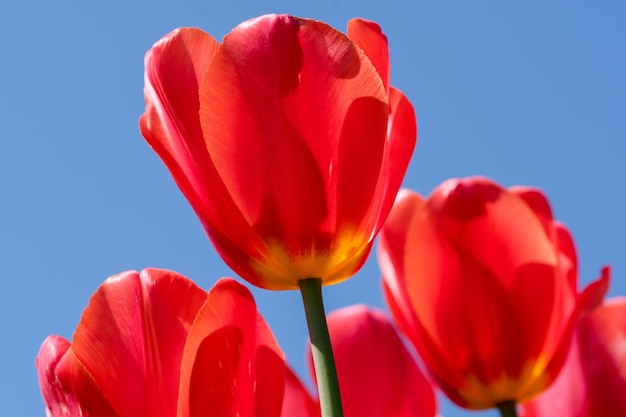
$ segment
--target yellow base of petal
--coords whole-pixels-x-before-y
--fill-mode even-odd
[[[536,396],[550,385],[550,379],[545,373],[547,363],[546,359],[541,357],[536,360],[530,361],[519,375],[513,376],[503,374],[497,379],[487,383],[478,379],[473,375],[469,376],[464,387],[457,390],[460,396],[467,401],[466,407],[472,409],[482,409],[493,408],[497,404],[507,401],[515,400],[518,404],[529,400]]]
[[[307,278],[321,278],[323,285],[335,284],[350,278],[359,268],[368,254],[371,246],[368,236],[361,234],[344,232],[334,242],[331,248],[320,250],[314,247],[297,253],[289,252],[282,242],[266,242],[267,254],[262,260],[253,261],[252,267],[259,275],[259,286],[268,289],[279,290],[298,289],[298,281]]]

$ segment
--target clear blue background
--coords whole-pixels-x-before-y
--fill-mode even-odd
[[[540,187],[549,195],[557,217],[568,224],[578,243],[583,284],[596,277],[601,266],[608,263],[614,268],[611,294],[626,294],[624,197],[626,130],[626,9],[622,1],[459,1],[417,2],[340,0],[297,1],[67,1],[3,1],[0,5],[0,180],[0,359],[0,403],[5,416],[44,416],[44,409],[37,385],[34,358],[43,339],[52,332],[70,338],[90,295],[106,277],[123,270],[154,266],[178,270],[208,289],[221,276],[233,275],[215,254],[193,213],[162,164],[140,137],[136,121],[143,111],[143,54],[159,38],[178,26],[199,26],[219,39],[243,20],[265,13],[280,12],[319,19],[343,30],[349,18],[359,16],[379,21],[389,38],[392,63],[392,84],[402,89],[415,105],[419,123],[419,141],[404,185],[426,194],[448,177],[483,174],[505,185],[526,184]],[[298,293],[254,291],[260,309],[269,322],[291,363],[304,375],[305,324]],[[356,302],[382,307],[378,269],[373,257],[354,279],[325,290],[329,310]],[[441,414],[448,417],[469,415],[494,416],[495,412],[468,413],[442,400]]]

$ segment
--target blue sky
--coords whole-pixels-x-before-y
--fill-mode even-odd
[[[613,265],[612,295],[626,294],[625,213],[626,112],[626,6],[620,1],[437,2],[322,0],[311,2],[281,1],[106,1],[22,1],[0,3],[0,121],[3,150],[0,154],[0,269],[0,356],[5,360],[0,372],[0,399],[6,416],[44,416],[44,410],[36,380],[34,359],[42,339],[53,333],[70,338],[90,295],[105,278],[120,271],[152,266],[178,270],[208,289],[219,277],[234,275],[216,255],[194,215],[164,167],[139,134],[137,121],[143,110],[143,55],[157,39],[178,26],[199,26],[219,39],[241,21],[266,13],[286,13],[323,20],[343,31],[348,19],[359,16],[380,22],[390,41],[393,85],[403,90],[415,106],[419,125],[418,144],[404,184],[426,195],[445,178],[483,174],[507,186],[523,184],[541,187],[549,196],[557,217],[568,225],[577,242],[583,284],[596,277],[603,264]],[[304,375],[305,322],[298,293],[254,291],[261,313],[266,317],[292,364]],[[359,302],[382,307],[378,269],[373,257],[353,280],[325,289],[328,310]],[[442,416],[494,416],[493,412],[467,413],[442,400]]]

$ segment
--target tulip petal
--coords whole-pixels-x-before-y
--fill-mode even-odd
[[[287,367],[286,371],[284,400],[281,413],[281,417],[292,417],[296,416],[301,417],[321,417],[321,412],[319,402],[313,398],[307,389],[291,369]]]
[[[398,335],[382,312],[361,305],[348,307],[331,313],[328,317],[329,330],[333,346],[345,415],[349,417],[388,417],[433,417],[436,412],[436,403],[432,388],[403,344]]]
[[[357,18],[349,21],[347,35],[352,40],[361,48],[372,62],[382,79],[389,98],[389,104],[388,143],[383,160],[384,165],[381,170],[376,200],[383,201],[381,206],[372,207],[372,215],[377,216],[376,221],[375,234],[381,228],[392,206],[403,179],[415,146],[417,138],[417,125],[413,106],[401,91],[389,86],[390,71],[389,66],[389,56],[387,39],[378,24],[372,21]]]
[[[420,354],[423,360],[430,365],[435,377],[439,375],[446,375],[458,385],[462,384],[464,380],[457,378],[451,363],[446,360],[439,360],[439,346],[417,319],[413,309],[407,288],[407,281],[404,262],[405,256],[413,256],[407,253],[406,242],[409,236],[408,231],[414,217],[421,216],[420,211],[425,208],[425,200],[416,193],[410,190],[404,189],[398,193],[395,203],[379,237],[378,260],[382,273],[383,295],[396,323],[404,335],[409,339]],[[454,401],[460,404],[464,401],[460,397]],[[450,396],[455,393],[451,391]]]
[[[284,358],[268,326],[258,313],[252,296],[246,288],[231,279],[223,279],[216,283],[198,314],[188,336],[182,359],[178,417],[199,417],[209,415],[217,417],[272,417],[280,414],[284,387]]]
[[[550,205],[544,194],[539,190],[534,188],[521,186],[514,187],[511,187],[508,191],[522,199],[534,213],[541,222],[544,227],[546,235],[550,236],[554,236],[554,219]]]
[[[521,417],[545,417],[555,415],[573,417],[582,417],[586,415],[580,414],[575,410],[581,410],[586,399],[584,388],[585,375],[580,368],[566,365],[559,373],[559,379],[549,388],[540,395],[538,400],[534,400],[523,404]],[[577,361],[581,361],[577,338],[573,339],[571,348],[569,350],[568,360]],[[540,400],[545,396],[551,397],[548,393],[558,391],[562,392],[557,396],[551,395],[552,399],[548,402]],[[566,382],[560,382],[561,378]],[[609,414],[598,414],[601,415],[611,415]],[[560,388],[551,388],[556,386]]]
[[[578,330],[581,354],[585,361],[586,380],[590,381],[588,398],[591,404],[590,408],[594,411],[593,415],[609,416],[626,414],[626,398],[623,393],[626,388],[626,327],[626,299],[622,297],[610,300],[595,310],[580,323]]]
[[[609,300],[579,321],[567,361],[553,385],[534,400],[524,405],[523,417],[544,417],[556,415],[575,417],[615,416],[626,414],[626,397],[622,394],[626,388],[626,351],[623,347],[626,343],[626,299],[621,297]]]
[[[37,357],[36,364],[40,386],[46,407],[46,414],[51,417],[70,416],[78,416],[82,415],[82,410],[74,394],[66,390],[57,377],[56,369],[59,362],[68,351],[70,347],[70,343],[66,340],[58,336],[49,336],[43,343]]]
[[[431,198],[432,211],[437,214],[437,226],[453,244],[463,248],[471,257],[479,262],[502,280],[505,285],[512,285],[517,269],[521,266],[534,263],[555,266],[557,262],[557,254],[554,248],[551,237],[547,235],[543,226],[532,210],[517,196],[508,192],[487,179],[476,177],[460,180],[449,180],[437,189]]]
[[[207,203],[203,189],[206,179],[205,171],[201,167],[210,166],[211,162],[205,149],[199,118],[199,85],[205,70],[219,46],[217,41],[201,30],[189,28],[182,28],[174,31],[164,37],[147,52],[145,59],[145,89],[146,111],[140,119],[140,127],[142,134],[167,165],[182,191],[195,208],[199,203]]]
[[[519,186],[510,188],[509,192],[518,196],[531,208],[544,227],[546,235],[553,241],[558,253],[558,276],[566,277],[570,289],[564,288],[563,297],[557,297],[555,305],[555,322],[553,322],[553,331],[566,328],[565,324],[570,318],[575,308],[578,281],[577,258],[574,242],[567,228],[554,220],[552,211],[547,198],[540,190],[530,187]],[[548,345],[545,350],[553,351],[555,345]],[[554,338],[555,342],[561,338]]]
[[[559,263],[562,273],[566,275],[569,283],[573,291],[577,291],[578,279],[578,260],[574,242],[570,233],[566,227],[556,221],[555,225],[556,231],[556,240],[559,251]]]
[[[40,386],[46,406],[46,415],[50,417],[117,417],[89,374],[75,356],[68,341],[58,336],[50,336],[43,343],[38,354],[36,363]]]
[[[354,18],[349,21],[347,27],[347,36],[360,47],[371,61],[379,74],[382,81],[387,92],[389,92],[390,70],[390,63],[387,38],[378,24],[372,21],[359,18]]]
[[[588,285],[580,294],[577,301],[577,307],[578,312],[585,314],[593,310],[601,304],[608,291],[611,277],[611,271],[610,267],[606,266],[602,268],[600,277]]]
[[[377,233],[386,220],[391,209],[408,167],[417,141],[417,125],[415,112],[411,103],[401,91],[391,87],[389,97],[390,114],[388,128],[388,144],[379,182],[380,196],[382,203],[376,214],[378,218],[375,229]]]
[[[388,113],[386,96],[380,78],[367,58],[343,35],[322,23],[285,16],[271,15],[245,22],[227,35],[208,68],[200,88],[200,117],[206,148],[228,192],[238,204],[247,223],[251,225],[272,252],[277,251],[296,258],[329,251],[338,235],[336,227],[359,228],[353,222],[369,209],[376,185],[384,149]],[[219,211],[211,220],[217,224],[230,224],[227,212]],[[371,237],[367,236],[354,238],[362,243]]]
[[[554,315],[560,327],[560,337],[555,337],[547,341],[544,350],[548,352],[552,352],[552,358],[546,367],[544,373],[548,376],[547,381],[554,381],[560,373],[568,355],[570,343],[568,343],[577,323],[584,318],[584,315],[596,308],[601,304],[609,288],[610,276],[610,269],[606,267],[602,269],[601,276],[596,280],[591,283],[577,296],[575,292],[568,300],[566,297],[566,310],[556,310]],[[529,388],[529,396],[532,397],[541,392],[546,388],[546,381],[539,381],[534,385]],[[575,304],[573,308],[569,304]]]
[[[378,261],[383,277],[382,283],[384,296],[392,312],[394,318],[404,334],[411,339],[416,338],[413,330],[416,326],[414,314],[405,290],[406,285],[404,273],[404,260],[407,230],[415,213],[421,209],[425,203],[424,199],[416,193],[406,189],[402,189],[398,193],[392,209],[379,236],[379,243],[377,253]]]
[[[119,417],[148,417],[156,415],[175,415],[182,350],[187,335],[195,316],[206,297],[206,293],[189,280],[173,272],[160,270],[146,269],[140,273],[132,272],[122,273],[110,278],[101,285],[91,299],[74,334],[72,349],[85,368],[97,383]]]
[[[145,87],[146,111],[139,121],[142,134],[165,163],[179,187],[196,212],[217,249],[231,267],[258,285],[254,280],[254,271],[247,266],[250,256],[256,256],[263,247],[225,188],[206,149],[199,117],[200,107],[199,88],[204,74],[219,46],[217,41],[200,29],[182,28],[171,32],[154,45],[145,57]],[[222,214],[221,222],[211,222],[217,212]]]
[[[564,225],[554,220],[552,211],[547,198],[540,190],[529,187],[517,186],[509,189],[509,192],[518,196],[531,208],[544,227],[547,236],[551,238],[558,249],[559,255],[559,264],[563,274],[567,277],[573,293],[577,292],[578,268],[578,261],[574,243],[572,236]]]

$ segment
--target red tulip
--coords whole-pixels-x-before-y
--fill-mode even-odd
[[[585,308],[601,299],[608,286],[607,273],[580,293],[577,289],[577,260],[573,242],[567,228],[554,221],[548,201],[539,190],[519,187],[506,190],[486,178],[474,178],[447,180],[426,200],[408,190],[400,193],[381,235],[379,255],[386,300],[399,327],[411,340],[430,372],[450,399],[460,406],[473,409],[489,408],[506,401],[525,401],[541,392],[555,379],[565,359],[573,325]]]
[[[568,358],[561,372],[553,385],[533,401],[524,405],[524,417],[545,417],[549,416],[588,417],[626,416],[626,332],[626,298],[611,299],[581,319],[577,325],[576,332]]]
[[[436,413],[436,402],[433,389],[418,367],[415,361],[384,314],[380,311],[361,306],[352,306],[331,313],[328,317],[328,324],[334,352],[345,417],[433,417]],[[299,380],[292,372],[288,372],[282,416],[320,417],[320,409],[318,400],[310,395]]]
[[[199,417],[209,415],[220,417],[271,417],[280,415],[284,381],[284,360],[271,332],[257,311],[252,295],[241,285],[230,279],[220,280],[208,294],[184,277],[169,271],[149,269],[140,272],[126,272],[109,278],[94,294],[80,321],[71,343],[58,336],[50,336],[44,341],[37,358],[39,381],[49,417]]]
[[[402,93],[388,86],[389,68],[386,38],[375,23],[358,20],[350,21],[349,38],[324,23],[285,15],[267,15],[241,23],[220,43],[199,29],[179,28],[158,41],[145,56],[145,88],[146,110],[140,121],[141,133],[166,164],[172,176],[196,212],[219,254],[237,273],[254,285],[270,289],[297,289],[300,278],[322,278],[324,284],[340,282],[354,274],[365,261],[374,238],[388,214],[407,167],[416,141],[416,123],[412,106]]]

